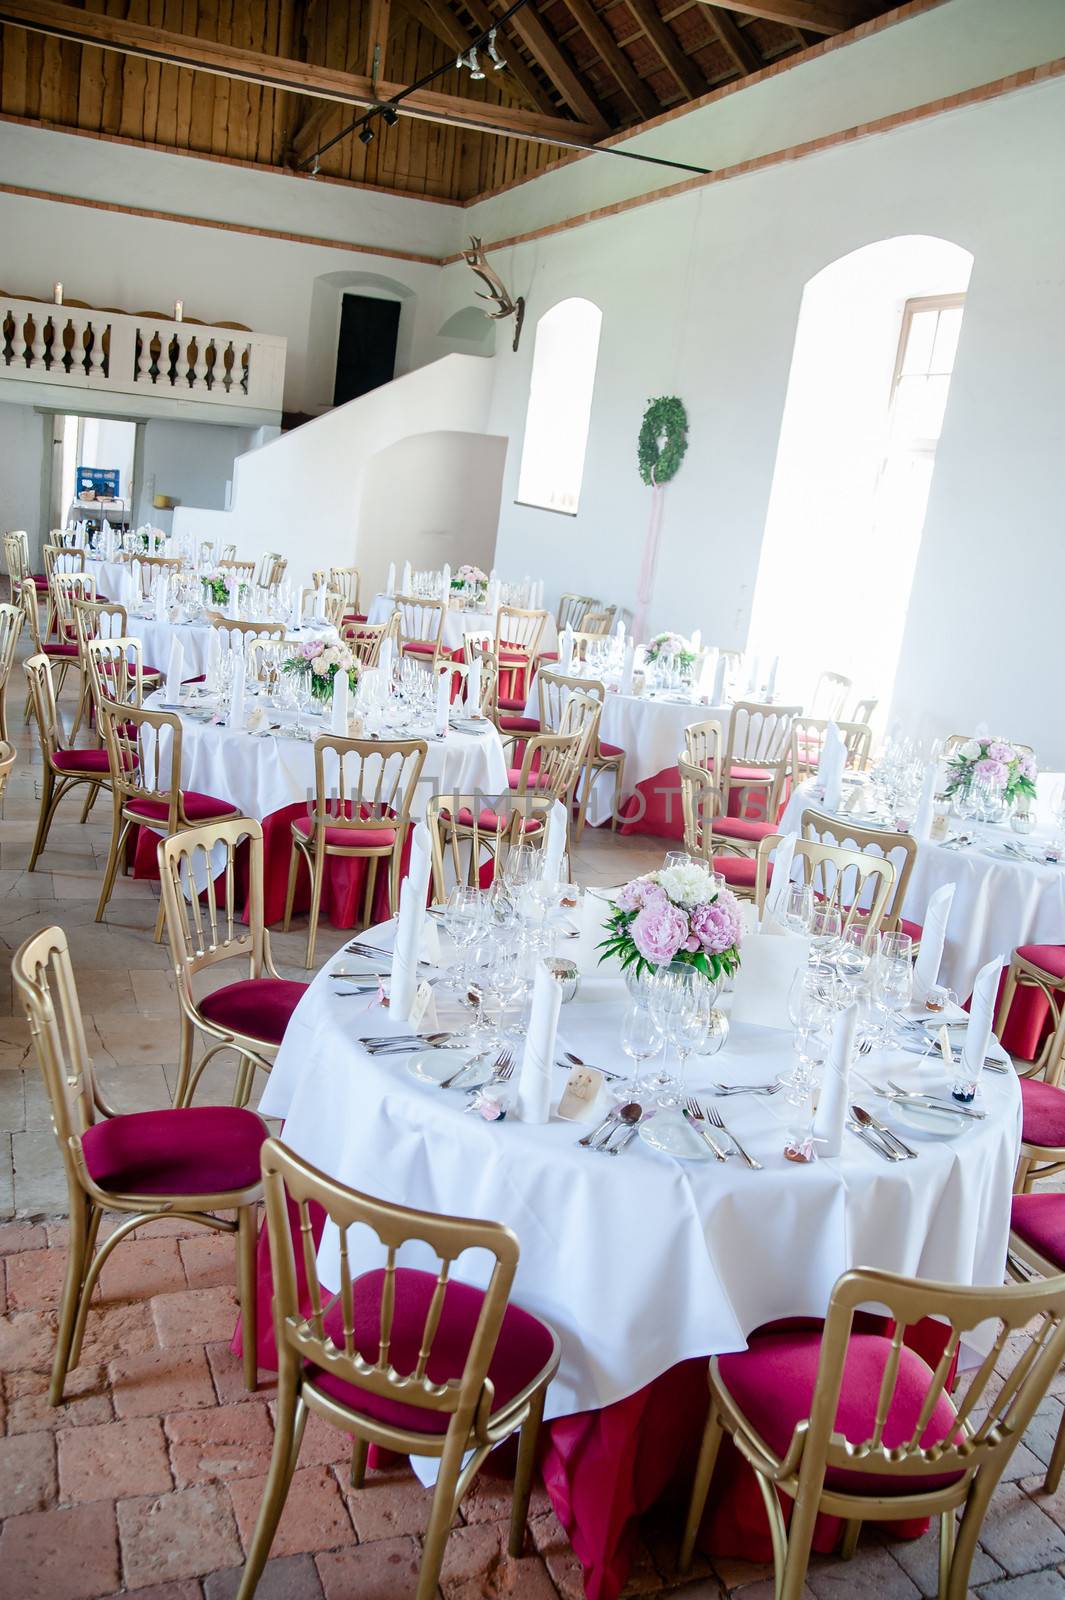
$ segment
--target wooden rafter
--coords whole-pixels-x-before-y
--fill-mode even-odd
[[[606,68],[615,79],[640,116],[649,117],[656,115],[662,108],[651,89],[637,74],[630,59],[621,48],[612,32],[593,7],[590,0],[565,0],[567,7],[597,53]]]
[[[171,32],[108,16],[77,9],[54,0],[0,0],[0,22],[128,55],[331,102],[351,108],[368,107],[404,92],[404,86],[381,80],[374,84],[369,77],[235,47],[225,43]],[[399,109],[402,115],[468,126],[475,130],[590,147],[602,131],[601,123],[585,124],[426,89],[408,95]]]
[[[609,129],[601,105],[580,73],[532,6],[528,5],[516,13],[508,25],[516,34],[555,85],[578,118],[598,129],[599,138]]]
[[[653,0],[627,0],[628,8],[660,56],[684,95],[693,99],[706,92],[707,84],[697,64],[685,54],[675,34],[664,21]]]
[[[722,45],[741,74],[749,74],[759,70],[763,64],[759,54],[733,19],[731,14],[718,5],[705,5],[708,17]]]
[[[831,35],[845,31],[869,19],[874,13],[872,6],[857,3],[853,0],[715,0],[715,4],[723,9],[789,25],[793,24],[819,34]]]

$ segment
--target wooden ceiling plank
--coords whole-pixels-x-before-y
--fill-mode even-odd
[[[785,24],[794,24],[820,34],[829,35],[840,33],[869,20],[876,13],[871,5],[855,4],[853,0],[715,0],[715,4],[726,10]]]
[[[566,5],[597,52],[601,60],[640,115],[651,118],[663,108],[657,98],[636,72],[629,57],[623,52],[611,30],[595,10],[590,0],[565,0]]]
[[[597,138],[610,130],[600,102],[591,91],[586,81],[552,35],[544,21],[530,4],[510,18],[509,25],[548,76],[578,118],[597,129]]]
[[[519,53],[517,47],[519,41],[515,37],[510,48],[500,47],[500,52],[506,59],[507,65],[502,77],[512,79],[523,90],[530,101],[532,107],[548,114],[557,114],[557,108],[548,94]],[[490,29],[497,21],[485,0],[461,0],[465,8],[481,33]]]
[[[718,5],[705,5],[705,9],[720,42],[740,72],[745,75],[761,70],[763,63],[757,50],[738,26],[729,12]]]
[[[706,92],[708,86],[696,63],[686,55],[674,33],[663,20],[653,0],[626,0],[629,9],[660,56],[684,95],[690,98],[697,98]]]

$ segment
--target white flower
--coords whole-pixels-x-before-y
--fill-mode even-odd
[[[317,657],[312,661],[311,666],[312,673],[317,676],[324,677],[328,675],[330,670],[330,664],[324,654]]]
[[[668,867],[654,875],[655,879],[673,903],[680,905],[698,905],[710,900],[716,891],[711,873],[695,862]]]
[[[969,739],[962,744],[957,753],[963,759],[969,761],[974,761],[980,758],[982,751],[981,741],[973,739]]]

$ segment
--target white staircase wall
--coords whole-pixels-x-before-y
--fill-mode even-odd
[[[485,434],[493,384],[493,360],[454,353],[361,396],[236,459],[230,510],[221,512],[181,506],[174,513],[174,534],[190,532],[197,538],[236,543],[240,556],[255,557],[263,550],[275,551],[289,559],[289,579],[308,584],[312,568],[360,563],[372,556],[401,564],[408,552],[380,547],[389,541],[378,525],[364,534],[364,548],[360,549],[359,521],[371,464],[381,451],[411,436],[440,431]],[[373,552],[365,547],[372,536]]]

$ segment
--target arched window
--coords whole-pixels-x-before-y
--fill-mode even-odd
[[[537,323],[530,390],[519,477],[518,501],[570,514],[577,513],[584,465],[603,313],[591,301],[572,297],[553,306]]]

